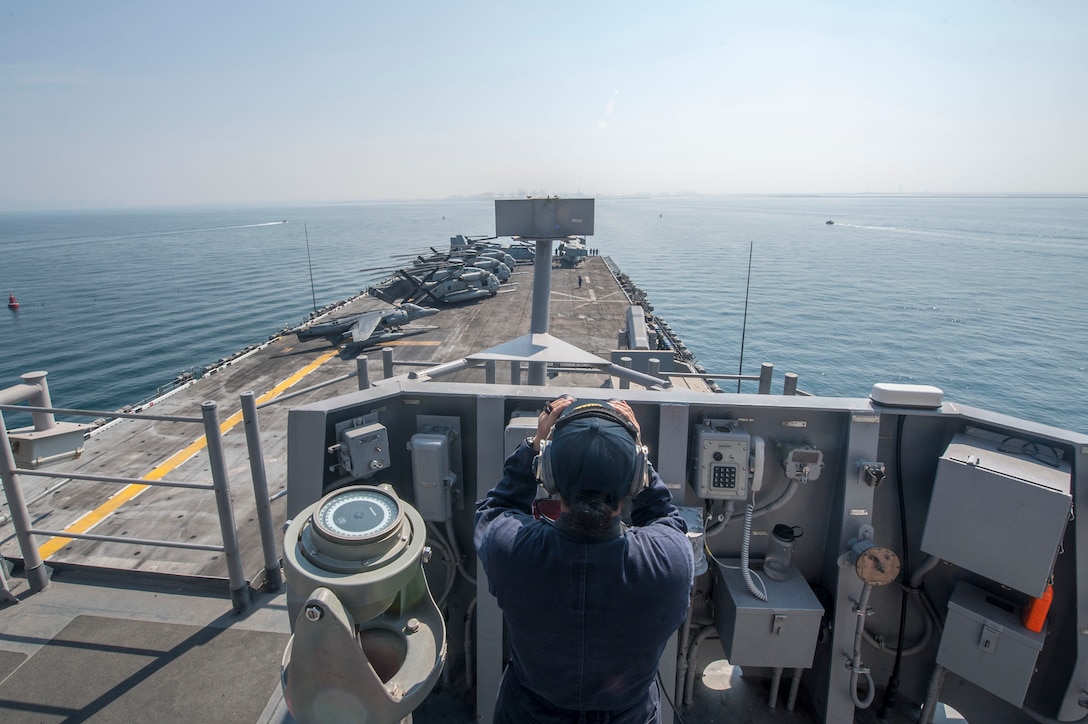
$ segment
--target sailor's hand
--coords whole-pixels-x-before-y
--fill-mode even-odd
[[[572,397],[562,396],[546,404],[538,418],[537,431],[535,436],[531,444],[532,450],[539,451],[540,447],[540,442],[548,438],[552,428],[565,409],[574,401]]]
[[[640,433],[640,427],[633,411],[627,402],[623,400],[614,399],[609,401],[609,405],[624,417],[630,421],[636,431]]]

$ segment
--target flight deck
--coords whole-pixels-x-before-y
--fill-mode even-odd
[[[260,538],[242,530],[254,521],[254,496],[239,396],[252,391],[258,408],[269,494],[277,527],[283,525],[286,482],[286,410],[291,407],[358,389],[359,354],[367,357],[367,373],[374,382],[385,377],[385,357],[392,356],[394,375],[406,374],[484,350],[530,331],[532,266],[521,265],[493,297],[441,308],[438,314],[425,320],[433,329],[366,350],[344,352],[321,338],[300,343],[294,334],[283,332],[254,350],[220,364],[193,381],[141,407],[135,414],[200,418],[204,401],[216,401],[246,578],[261,570]],[[206,491],[22,476],[31,514],[44,528],[146,539],[174,537],[187,542],[212,544],[221,539],[214,497]],[[201,425],[135,418],[121,418],[91,433],[78,459],[52,464],[48,471],[210,483],[205,442]],[[551,330],[556,338],[577,340],[584,350],[606,358],[617,345],[632,304],[603,257],[592,257],[576,268],[553,268]],[[65,563],[208,577],[226,576],[222,553],[52,537],[40,543],[49,564]],[[339,304],[320,319],[346,317],[390,305],[364,293]],[[487,371],[479,367],[462,370],[444,379],[451,382],[484,382]],[[21,558],[9,524],[1,551],[7,558]],[[675,385],[710,392],[704,380],[677,376]],[[584,376],[593,386],[621,384],[618,379]],[[582,375],[572,370],[563,375],[566,384]]]

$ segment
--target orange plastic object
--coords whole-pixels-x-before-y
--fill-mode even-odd
[[[1053,586],[1048,584],[1041,597],[1037,598],[1032,598],[1023,613],[1023,623],[1026,628],[1034,632],[1041,632],[1050,608],[1053,597]]]

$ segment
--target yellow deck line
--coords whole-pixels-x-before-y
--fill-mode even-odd
[[[152,486],[133,483],[125,486],[99,506],[85,514],[63,529],[64,532],[85,533],[127,502]],[[204,449],[207,445],[206,437],[202,435],[182,450],[176,453],[141,478],[145,480],[154,481],[161,480],[172,471]],[[302,379],[310,374],[335,356],[338,352],[332,351],[322,355],[275,386],[255,400],[258,405],[277,397]],[[43,560],[47,559],[72,542],[72,538],[52,537],[38,548]],[[225,434],[244,419],[240,409],[220,423],[221,434]]]

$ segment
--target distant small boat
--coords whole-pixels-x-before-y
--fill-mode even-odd
[[[833,220],[829,220],[825,222],[828,225],[833,225],[835,222]]]
[[[9,309],[13,310],[17,310],[20,305],[16,299],[13,293],[9,291],[9,299],[7,305]]]

